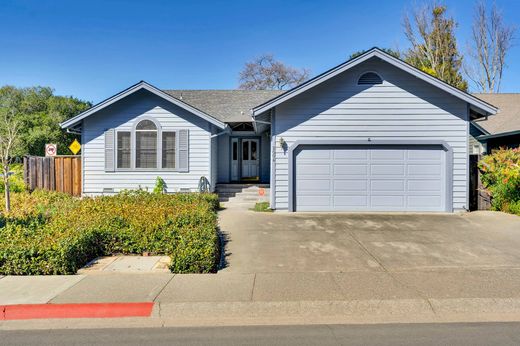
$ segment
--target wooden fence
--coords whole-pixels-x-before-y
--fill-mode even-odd
[[[481,155],[470,155],[469,158],[470,180],[469,185],[470,191],[469,198],[470,196],[469,207],[470,211],[477,210],[489,210],[491,206],[491,199],[490,195],[486,192],[482,184],[480,176],[480,172],[478,168],[478,163],[482,157]]]
[[[81,181],[82,177],[81,156],[66,156],[46,157],[28,156],[24,158],[24,181],[31,191],[37,188],[68,193],[75,196],[81,196],[82,183]]]

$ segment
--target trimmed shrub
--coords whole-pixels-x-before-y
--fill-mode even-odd
[[[0,234],[0,273],[13,275],[48,274],[72,274],[89,261],[101,255],[120,254],[140,254],[145,253],[170,256],[172,260],[170,269],[175,272],[206,273],[215,271],[219,256],[216,208],[218,208],[218,197],[207,194],[155,194],[142,191],[128,191],[117,195],[79,199],[55,192],[36,191],[32,193],[13,194],[13,211],[7,215],[2,212]]]
[[[516,149],[502,149],[495,151],[491,154],[484,157],[479,163],[479,168],[481,172],[481,177],[483,185],[488,191],[492,198],[492,209],[513,213],[520,216],[520,149]]]

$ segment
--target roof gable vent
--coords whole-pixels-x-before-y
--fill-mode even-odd
[[[359,79],[358,81],[358,85],[372,85],[381,84],[383,83],[382,79],[377,73],[373,72],[367,72],[363,74],[362,74]]]

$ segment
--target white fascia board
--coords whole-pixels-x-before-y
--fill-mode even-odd
[[[274,98],[267,102],[252,109],[253,117],[268,110],[334,77],[371,58],[376,57],[400,69],[413,75],[418,78],[439,88],[444,91],[449,93],[463,100],[474,107],[490,115],[496,114],[497,108],[481,100],[476,97],[458,89],[412,66],[407,63],[388,54],[376,48],[374,48],[357,57],[337,66],[310,80]]]
[[[204,112],[182,101],[177,99],[157,88],[144,81],[138,83],[107,99],[74,117],[59,124],[63,128],[69,128],[87,117],[120,100],[139,90],[144,89],[178,106],[204,119],[214,125],[222,129],[226,129],[227,125]]]

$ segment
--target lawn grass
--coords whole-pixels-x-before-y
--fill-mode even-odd
[[[251,210],[257,212],[273,212],[273,211],[270,207],[270,203],[268,202],[257,202],[254,207],[249,210]]]

